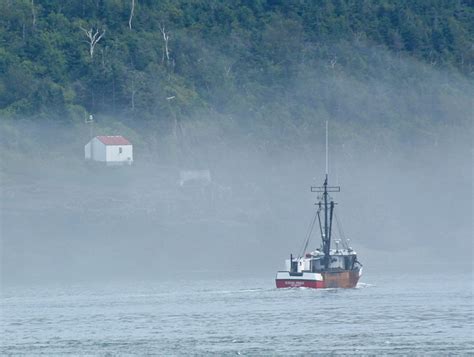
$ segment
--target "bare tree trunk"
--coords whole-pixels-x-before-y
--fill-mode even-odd
[[[170,113],[171,111],[173,122],[173,136],[175,140],[175,141],[178,145],[179,140],[178,135],[178,127],[179,125],[177,117],[172,107],[171,101],[176,98],[175,97],[174,95],[166,98],[169,108]]]
[[[105,29],[101,31],[103,32],[101,33],[100,34],[99,29],[96,29],[95,34],[93,28],[89,30],[83,29],[85,28],[80,27],[84,32],[89,41],[88,42],[90,47],[89,51],[91,59],[93,56],[95,47],[104,35],[105,33]]]
[[[164,42],[164,46],[165,44],[163,51],[162,62],[164,62],[165,56],[167,61],[168,66],[170,62],[170,53],[168,45],[169,39],[169,33],[166,33],[165,27],[163,24],[160,28],[163,38]]]
[[[129,27],[131,31],[132,29],[132,20],[134,15],[135,1],[136,0],[132,0],[131,4],[131,8],[129,20]]]
[[[130,91],[131,99],[130,105],[131,105],[132,118],[134,119],[134,115],[136,106],[136,94],[138,94],[141,88],[140,87],[141,79],[139,75],[138,76],[136,72],[132,72],[131,75],[131,87]]]
[[[31,0],[31,4],[32,18],[32,25],[33,29],[35,28],[36,24],[36,13],[35,9],[34,0]]]

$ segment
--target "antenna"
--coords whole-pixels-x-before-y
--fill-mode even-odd
[[[88,117],[86,111],[84,111],[84,117],[85,115],[84,121],[87,127],[88,126],[89,126],[89,130],[90,156],[89,160],[94,160],[94,152],[93,133],[94,129],[93,131],[94,118],[92,114],[91,113]]]
[[[94,118],[92,114],[90,114],[87,118],[87,113],[85,113],[85,124],[89,126],[89,136],[91,140],[93,137],[93,130]]]
[[[330,253],[332,226],[334,209],[335,203],[329,195],[330,192],[340,192],[340,186],[328,186],[328,121],[326,121],[326,128],[325,137],[326,141],[325,145],[326,153],[326,176],[324,181],[323,186],[317,187],[311,187],[311,192],[318,192],[322,193],[322,197],[318,204],[320,208],[324,207],[324,226],[320,225],[320,229],[322,237],[324,256],[324,264],[326,269],[328,269],[330,264]],[[338,248],[338,242],[337,244],[337,250]],[[318,216],[319,219],[319,213]]]
[[[328,121],[326,121],[326,134],[325,138],[326,138],[325,142],[326,144],[325,148],[326,150],[326,179],[328,175]]]

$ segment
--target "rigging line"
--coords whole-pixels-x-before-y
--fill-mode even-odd
[[[323,228],[321,223],[320,212],[322,210],[318,209],[317,214],[320,231],[320,235],[322,239],[324,235],[323,234]]]
[[[336,220],[336,223],[339,234],[342,240],[342,243],[345,248],[348,248],[347,240],[345,236],[344,232],[342,228],[342,224],[340,222],[338,217],[336,213],[334,211],[334,216]]]
[[[307,238],[306,239],[302,250],[301,251],[300,257],[304,255],[308,246],[311,235],[316,221],[318,211],[316,211],[316,212],[309,227],[308,228]]]

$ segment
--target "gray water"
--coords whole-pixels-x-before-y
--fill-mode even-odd
[[[396,275],[364,276],[357,288],[344,290],[274,289],[273,276],[261,278],[201,278],[192,274],[187,277],[169,281],[33,286],[3,286],[1,302],[1,344],[0,351],[1,355],[32,354],[59,355],[70,354],[105,355],[109,354],[208,355],[239,355],[338,354],[469,355],[474,353],[472,275]]]

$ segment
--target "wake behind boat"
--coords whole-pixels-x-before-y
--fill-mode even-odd
[[[349,246],[349,240],[345,238],[338,219],[335,213],[335,203],[329,193],[340,192],[340,186],[329,186],[328,181],[327,129],[326,122],[326,173],[323,185],[319,187],[311,187],[311,192],[319,193],[316,212],[311,224],[301,255],[297,257],[290,256],[286,261],[286,271],[277,271],[276,282],[276,288],[304,287],[313,288],[355,288],[362,273],[362,265],[357,259],[357,253]],[[310,252],[306,252],[316,220],[318,220],[320,234],[322,243],[320,247]],[[335,240],[336,245],[335,249],[331,248],[334,217],[339,230],[339,239]],[[323,223],[321,219],[321,212],[323,216]]]

